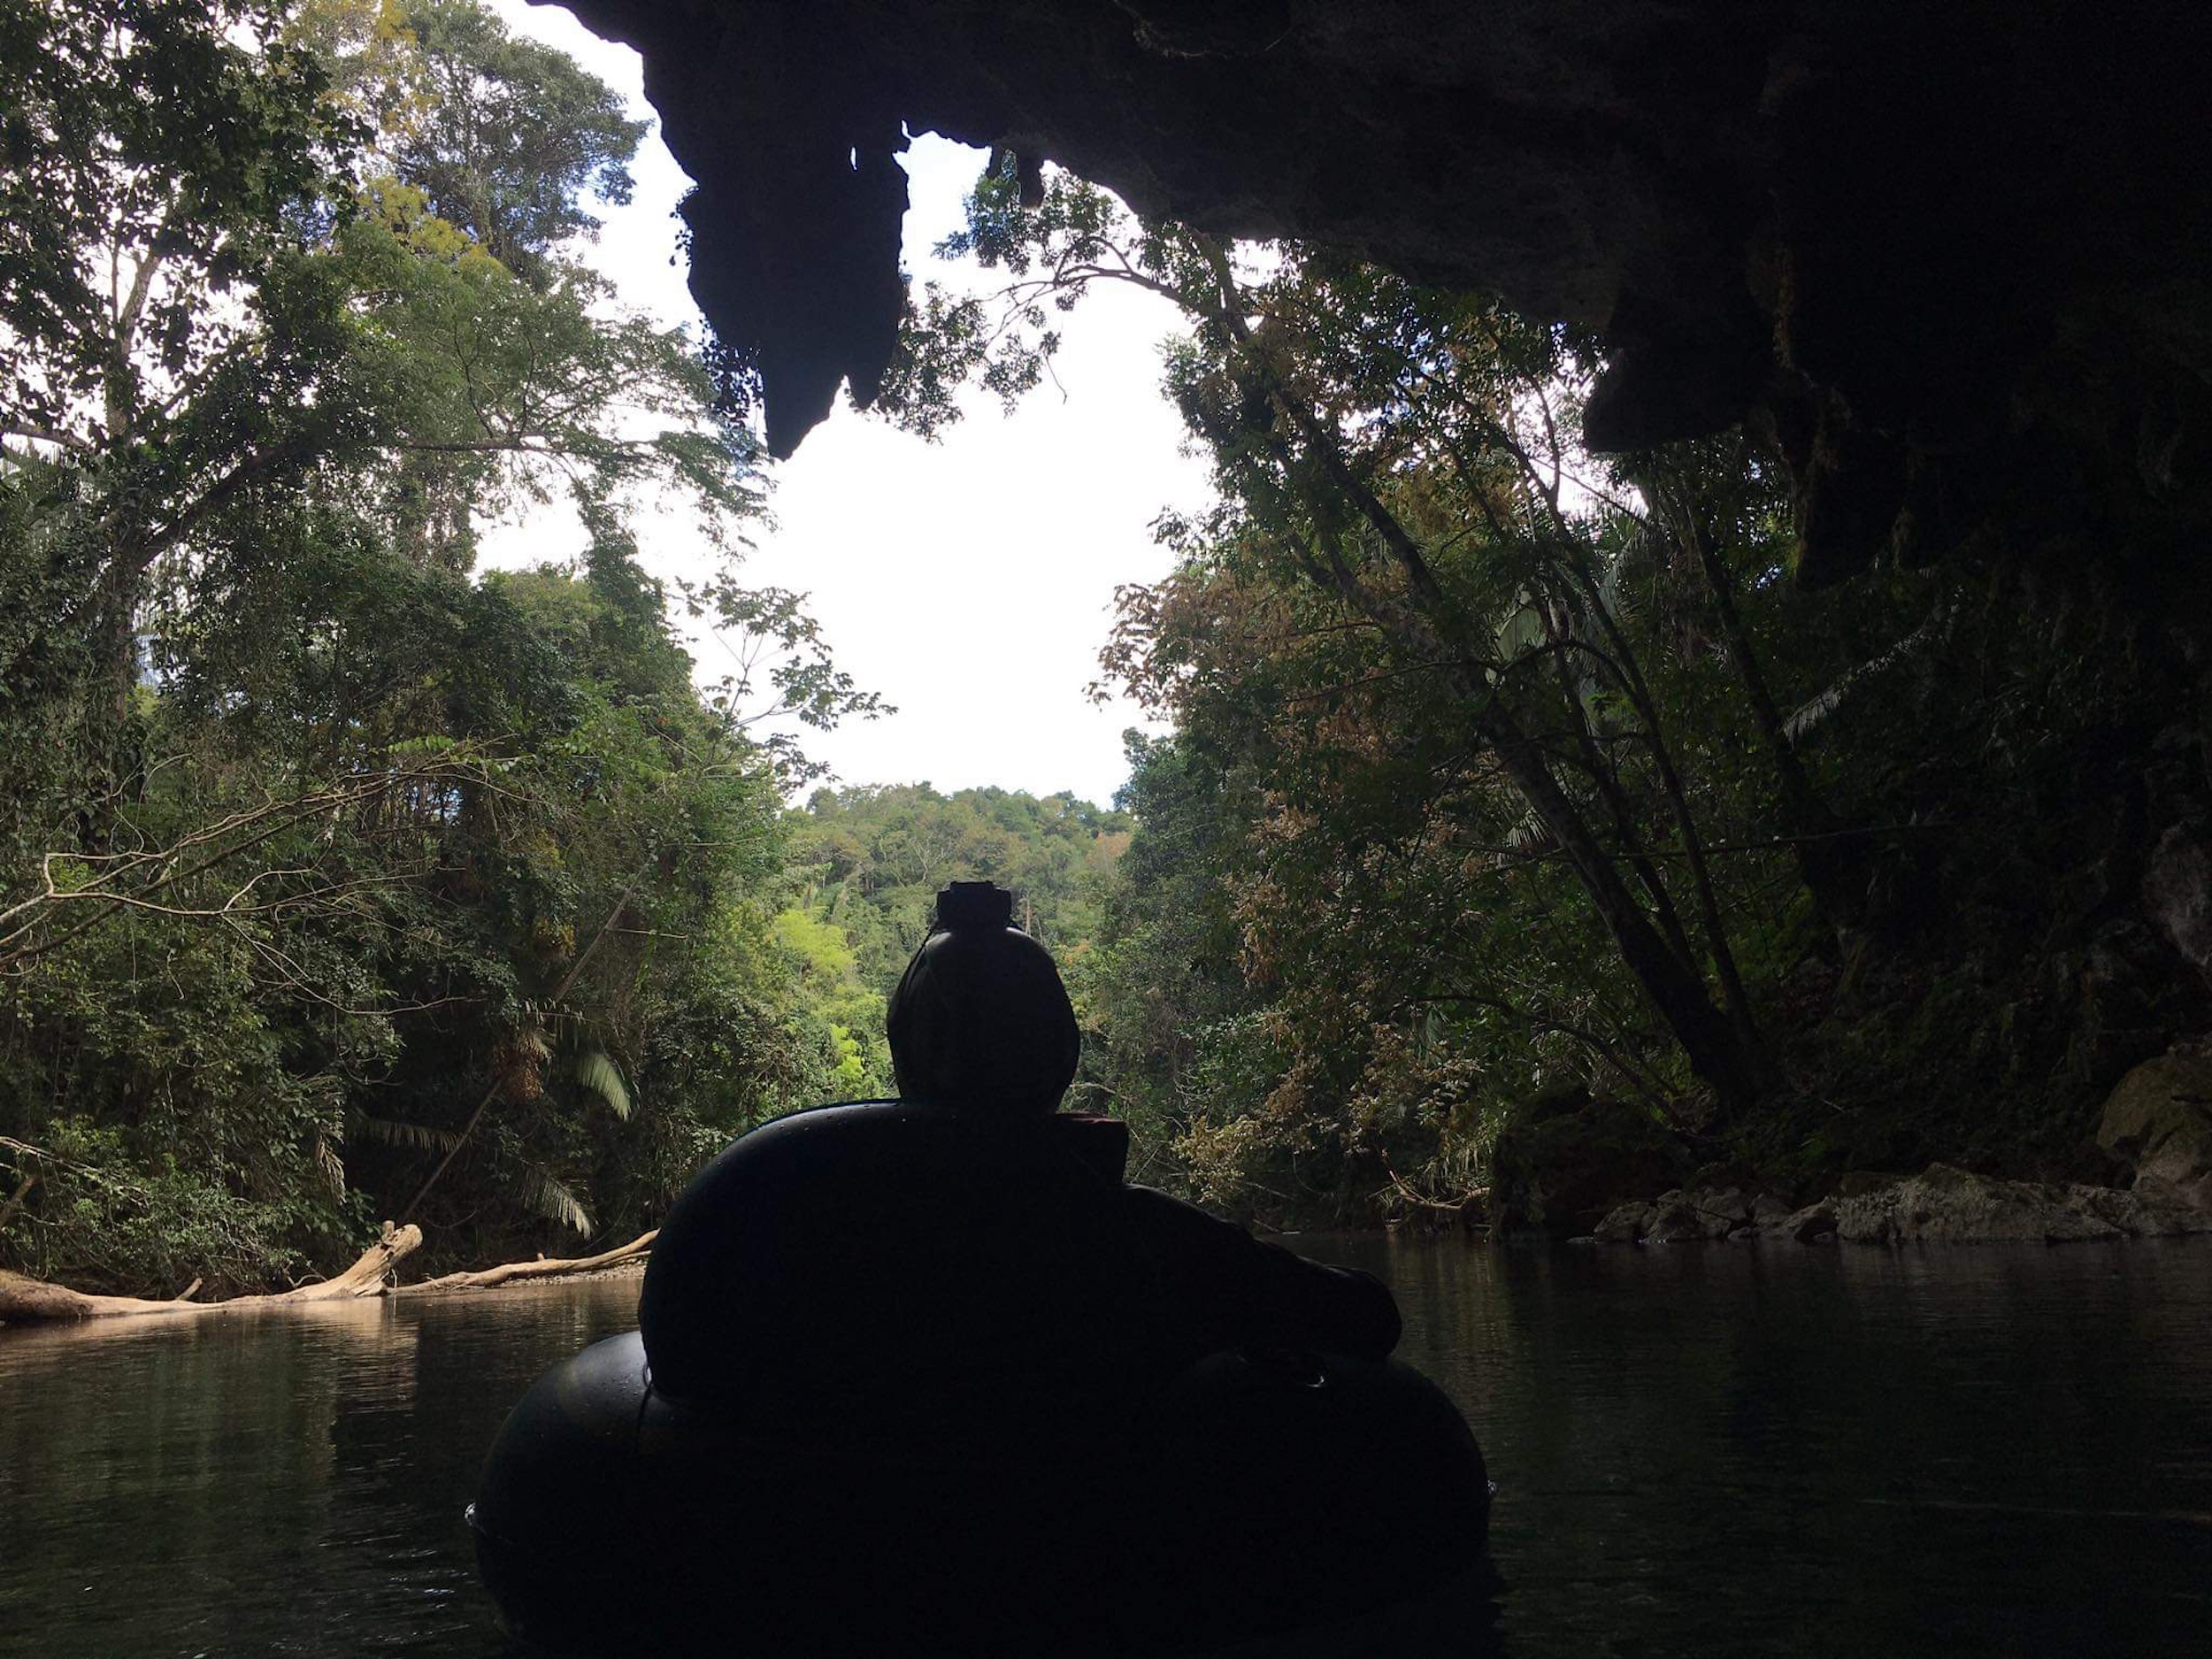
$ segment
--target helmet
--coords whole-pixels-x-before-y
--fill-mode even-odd
[[[1019,1112],[1053,1110],[1075,1075],[1081,1041],[1072,1010],[1055,962],[1043,946],[1011,925],[1011,894],[987,882],[955,882],[938,895],[935,929],[910,962],[888,1003],[887,1030],[899,1092],[905,1098]]]

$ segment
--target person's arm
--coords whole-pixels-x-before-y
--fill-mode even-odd
[[[1389,1354],[1402,1334],[1399,1311],[1389,1288],[1367,1272],[1310,1262],[1285,1248],[1256,1240],[1242,1228],[1152,1188],[1132,1185],[1125,1189],[1133,1231],[1159,1271],[1164,1289],[1221,1347],[1310,1348],[1376,1359]]]

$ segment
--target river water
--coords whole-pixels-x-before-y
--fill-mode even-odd
[[[1991,1246],[1907,1251],[1762,1246],[1484,1250],[1455,1242],[1363,1237],[1293,1240],[1315,1255],[1370,1267],[1393,1281],[1408,1319],[1403,1356],[1432,1373],[1463,1406],[1498,1482],[1492,1555],[1505,1582],[1497,1640],[1509,1656],[2212,1653],[2212,1240],[2050,1249]],[[0,1331],[0,1655],[504,1655],[460,1518],[483,1450],[510,1403],[546,1364],[634,1322],[634,1280],[481,1295],[60,1331]]]

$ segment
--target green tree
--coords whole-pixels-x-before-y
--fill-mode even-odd
[[[358,134],[326,102],[321,66],[278,41],[281,4],[117,0],[58,8],[12,0],[0,19],[6,166],[0,170],[0,298],[9,324],[0,380],[0,454],[17,485],[39,492],[57,521],[46,544],[48,626],[95,642],[119,695],[131,672],[133,627],[151,565],[244,493],[291,481],[334,442],[347,402],[326,395],[342,328],[332,292],[296,264],[304,241],[326,232],[334,205],[326,186]]]
[[[957,417],[963,385],[1018,399],[1051,358],[1053,315],[1096,281],[1133,282],[1181,308],[1166,386],[1216,469],[1218,508],[1164,526],[1179,561],[1167,580],[1128,591],[1104,667],[1176,727],[1171,744],[1139,758],[1136,835],[1107,898],[1087,993],[1105,1030],[1106,1082],[1170,1165],[1199,1189],[1281,1215],[1462,1210],[1488,1187],[1487,1146],[1525,1102],[1567,1084],[1641,1104],[1700,1161],[1745,1159],[1786,1188],[1855,1163],[1887,1170],[1943,1156],[2061,1174],[2116,1071],[2205,1018],[2201,982],[2146,922],[2142,882],[2166,847],[2189,845],[2208,784],[2177,709],[2194,672],[2175,639],[2070,580],[1887,564],[1847,590],[1812,595],[1790,581],[1791,500],[1773,445],[1749,431],[1607,461],[1580,449],[1578,411],[1594,365],[1586,341],[1322,249],[1233,247],[1171,225],[1140,225],[1075,180],[1055,178],[1033,206],[1002,173],[985,178],[952,244],[1003,278],[997,296],[918,295],[887,397],[891,415],[926,433]]]
[[[67,256],[56,276],[19,260],[10,281],[116,275],[117,303],[51,304],[0,353],[11,386],[59,388],[12,440],[0,486],[0,567],[31,621],[8,629],[4,717],[12,780],[0,907],[0,1161],[14,1172],[0,1249],[37,1270],[140,1289],[196,1276],[234,1286],[298,1271],[349,1250],[375,1215],[414,1212],[449,1255],[529,1249],[550,1226],[595,1233],[647,1225],[709,1148],[750,1121],[833,1091],[844,1056],[824,1044],[773,922],[783,860],[780,788],[805,760],[748,732],[764,711],[819,725],[870,708],[789,595],[749,594],[728,572],[679,601],[759,636],[769,706],[745,687],[703,699],[627,526],[644,503],[680,507],[730,545],[760,498],[751,434],[711,412],[708,381],[683,336],[622,313],[572,254],[583,188],[616,194],[635,128],[603,122],[588,166],[526,125],[532,110],[615,109],[612,96],[464,5],[422,14],[324,7],[295,34],[284,7],[200,12],[117,3],[82,29],[42,19],[10,37],[32,114],[9,132],[35,159],[78,143],[84,199],[40,234]],[[574,567],[472,576],[475,530],[494,512],[565,500],[588,536]],[[180,64],[215,77],[244,115],[217,134],[240,180],[234,204],[199,179],[195,133],[168,127],[159,88]],[[367,21],[350,47],[410,96],[388,122],[361,63],[316,57],[315,27]],[[457,223],[437,211],[466,193],[424,157],[480,173],[503,219]],[[205,248],[170,234],[222,210]]]
[[[1240,275],[1229,246],[1178,227],[1134,224],[1103,194],[1062,175],[1033,208],[1004,169],[978,185],[966,229],[946,246],[1010,273],[995,325],[983,326],[984,302],[925,295],[887,392],[889,412],[926,431],[952,413],[946,388],[972,376],[1016,396],[1056,346],[1042,307],[1074,303],[1094,281],[1128,282],[1173,300],[1194,326],[1171,358],[1170,392],[1213,457],[1225,505],[1210,533],[1277,565],[1277,580],[1306,583],[1382,641],[1390,673],[1426,676],[1447,689],[1465,741],[1501,776],[1579,885],[1623,963],[1700,1076],[1735,1114],[1754,1103],[1773,1079],[1671,736],[1613,605],[1594,523],[1571,503],[1570,486],[1593,490],[1571,438],[1574,401],[1594,369],[1586,348],[1560,330],[1528,327],[1476,298],[1436,292],[1323,250],[1278,246],[1270,269]],[[1660,811],[1641,822],[1621,771],[1632,752]],[[1633,712],[1609,723],[1602,698]]]
[[[634,188],[628,168],[647,125],[628,118],[616,93],[558,50],[511,36],[494,14],[472,0],[317,0],[301,8],[290,35],[330,64],[345,100],[373,120],[391,173],[423,192],[429,211],[459,229],[496,262],[534,288],[557,286],[566,244],[595,237],[598,227],[585,201],[626,205]]]

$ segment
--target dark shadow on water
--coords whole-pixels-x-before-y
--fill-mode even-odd
[[[1064,1623],[1047,1632],[1025,1617],[1018,1635],[984,1615],[905,1640],[896,1632],[874,1632],[847,1642],[787,1633],[767,1640],[740,1624],[663,1645],[640,1644],[634,1639],[583,1651],[579,1659],[627,1659],[646,1651],[671,1659],[703,1659],[745,1649],[777,1659],[931,1659],[955,1652],[968,1659],[1509,1659],[1509,1650],[1499,1630],[1501,1583],[1494,1564],[1484,1555],[1462,1573],[1422,1594],[1404,1598],[1359,1617],[1294,1631],[1245,1634],[1229,1631],[1198,1645],[1133,1646],[1099,1633],[1071,1609]],[[510,1659],[528,1659],[542,1650],[512,1641],[503,1650]]]
[[[1413,1239],[1335,1239],[1320,1248],[1390,1276],[1409,1322],[1405,1353],[1463,1404],[1500,1484],[1490,1547],[1509,1583],[1502,1628],[1515,1655],[2157,1655],[2200,1650],[2212,1616],[2212,1242],[2186,1240],[2076,1248],[1960,1246],[1899,1250],[1755,1245],[1484,1250]]]

